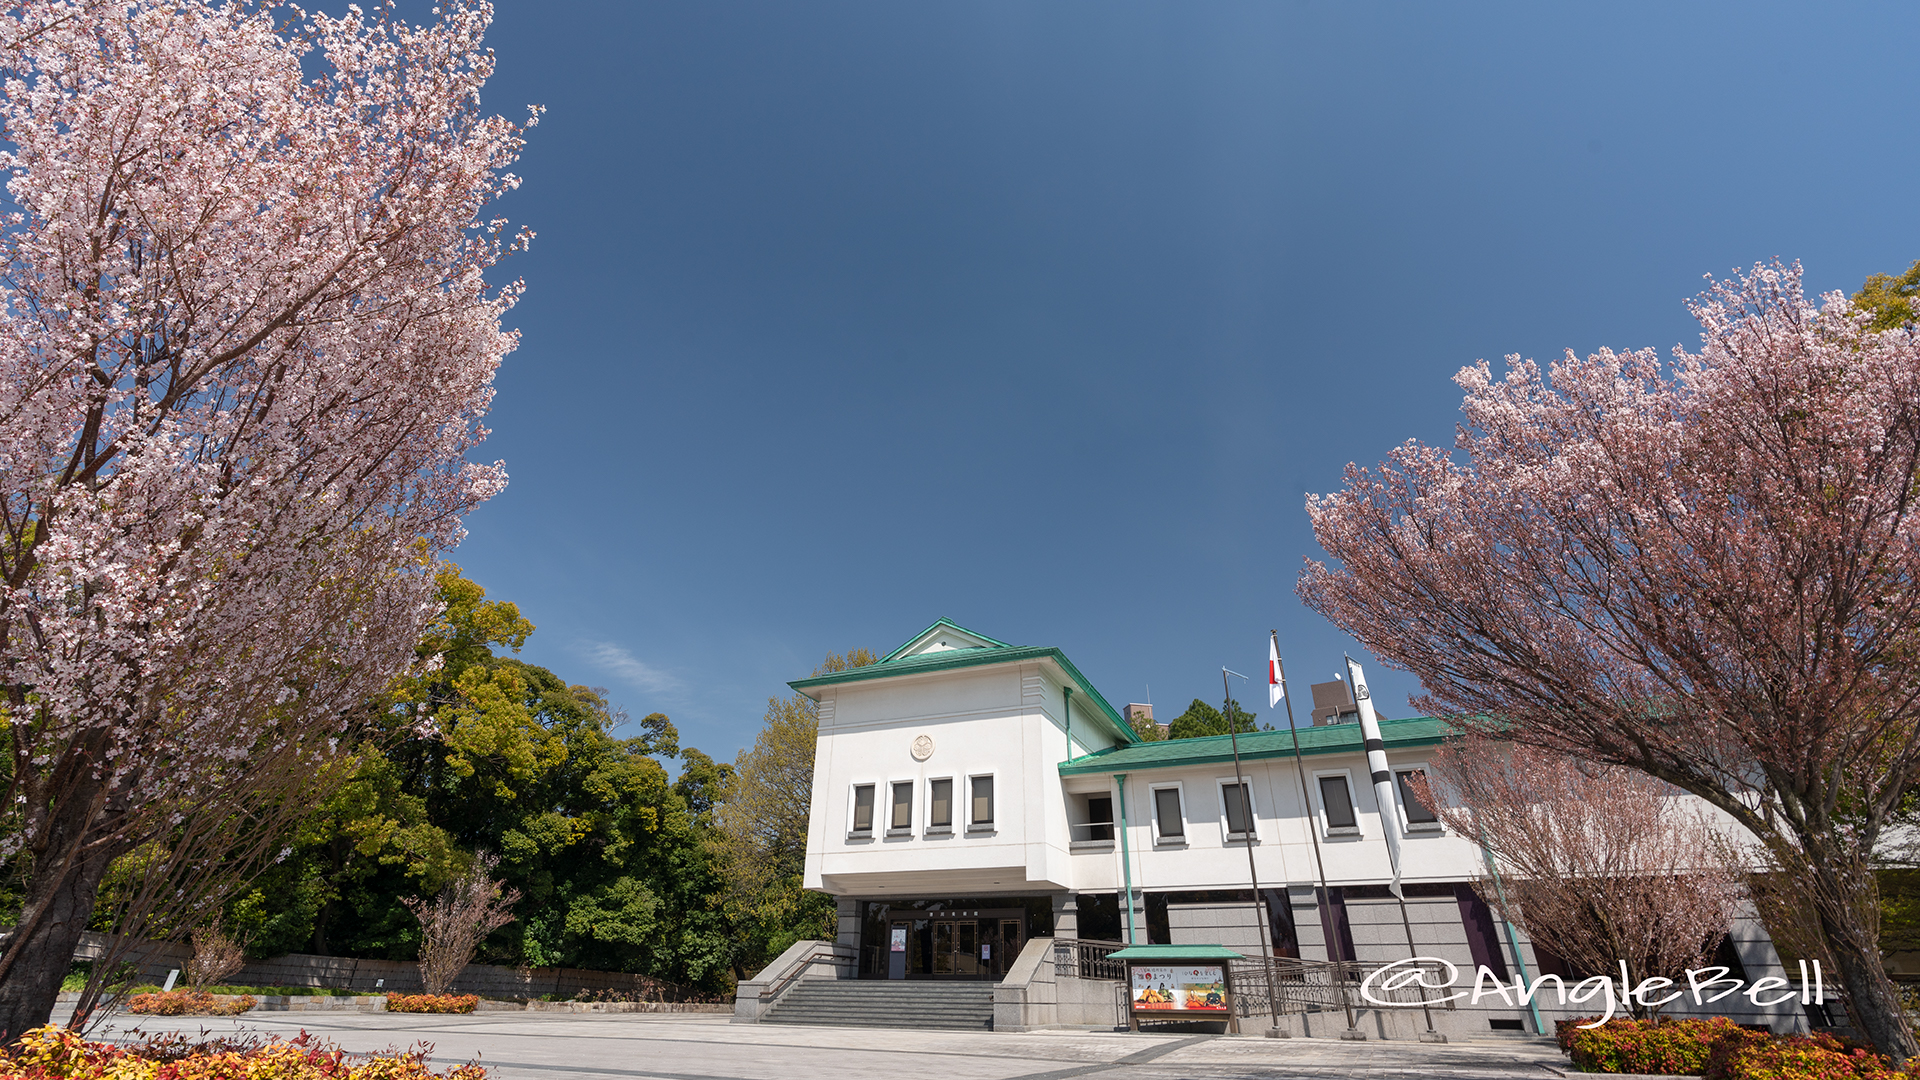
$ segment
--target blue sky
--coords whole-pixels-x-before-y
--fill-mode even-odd
[[[939,616],[1018,644],[1060,645],[1115,705],[1151,696],[1166,717],[1197,695],[1218,701],[1221,664],[1259,677],[1273,627],[1299,691],[1364,651],[1294,599],[1301,559],[1316,555],[1302,500],[1407,439],[1450,441],[1460,399],[1451,374],[1480,358],[1697,343],[1682,303],[1712,274],[1775,257],[1803,260],[1813,289],[1844,289],[1920,258],[1912,97],[1920,6],[1727,4],[933,3],[499,2],[488,107],[516,117],[545,104],[505,212],[540,235],[509,267],[531,290],[510,320],[525,336],[502,372],[485,455],[507,460],[512,486],[472,517],[456,560],[496,598],[515,600],[539,629],[522,655],[576,682],[604,685],[635,715],[666,711],[691,744],[728,759],[757,731],[766,702],[833,650],[892,647]],[[1413,679],[1371,663],[1370,678],[1386,715],[1407,715]]]

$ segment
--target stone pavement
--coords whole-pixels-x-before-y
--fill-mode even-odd
[[[431,1043],[433,1062],[442,1067],[478,1058],[497,1080],[921,1080],[1122,1080],[1314,1080],[1339,1077],[1442,1077],[1463,1080],[1553,1080],[1564,1072],[1565,1059],[1545,1040],[1492,1041],[1443,1045],[1398,1042],[1073,1032],[993,1033],[728,1024],[725,1019],[686,1015],[498,1013],[459,1016],[335,1013],[269,1013],[232,1018],[119,1016],[95,1038],[126,1038],[129,1028],[222,1034],[245,1030],[291,1037],[304,1028],[352,1052]]]

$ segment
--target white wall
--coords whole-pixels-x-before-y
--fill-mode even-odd
[[[1062,891],[1072,888],[1066,809],[1059,796],[1058,764],[1068,756],[1063,673],[1049,661],[990,665],[888,679],[830,685],[819,689],[820,736],[817,745],[806,887],[867,896]],[[1094,718],[1095,705],[1076,689],[1073,705],[1073,753],[1081,754],[1113,744]],[[995,782],[995,821],[990,829],[971,829],[966,819],[970,777],[991,774]],[[954,780],[954,824],[948,833],[928,830],[927,782],[940,777]],[[850,805],[855,784],[875,785],[875,826],[871,837],[849,837]],[[887,835],[891,783],[914,782],[914,822],[905,835]],[[925,762],[914,759],[912,745],[922,735],[932,740],[933,752]]]
[[[1302,759],[1311,798],[1305,801],[1292,758],[1243,761],[1242,774],[1250,788],[1255,812],[1254,864],[1262,886],[1319,884],[1312,829],[1319,829],[1319,849],[1329,883],[1384,883],[1393,876],[1382,829],[1393,827],[1401,837],[1404,881],[1460,881],[1482,871],[1477,846],[1456,835],[1439,830],[1409,828],[1397,808],[1384,826],[1362,753],[1306,756]],[[1233,767],[1229,764],[1130,772],[1126,778],[1127,841],[1135,890],[1248,888],[1249,874],[1244,842],[1228,839],[1220,784],[1233,782]],[[1351,836],[1327,836],[1318,804],[1316,774],[1342,771],[1348,776],[1360,832]],[[1122,887],[1121,846],[1117,840],[1110,848],[1082,844],[1074,857],[1074,891],[1108,891]],[[1185,843],[1161,842],[1153,820],[1153,789],[1177,784],[1187,810]],[[1112,778],[1077,776],[1065,781],[1062,803],[1089,792],[1116,790]],[[1389,752],[1389,764],[1396,769],[1424,766],[1423,751]]]

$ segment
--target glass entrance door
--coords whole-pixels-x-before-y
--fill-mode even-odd
[[[991,972],[995,978],[1003,977],[1019,953],[1021,946],[1021,922],[1016,919],[1003,919],[998,921],[998,929],[997,940],[992,943]]]
[[[961,920],[937,920],[933,922],[932,975],[939,976],[977,977],[982,972],[980,922],[974,919]]]

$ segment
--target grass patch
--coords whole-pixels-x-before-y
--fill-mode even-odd
[[[272,996],[379,996],[380,992],[309,986],[236,986],[219,985],[205,987],[206,993],[235,996],[250,995],[255,997]],[[83,989],[88,976],[83,970],[66,975],[60,989],[64,992],[77,992]],[[129,988],[129,994],[153,993],[162,992],[158,983],[144,982]],[[174,989],[187,989],[185,982],[177,982]]]

